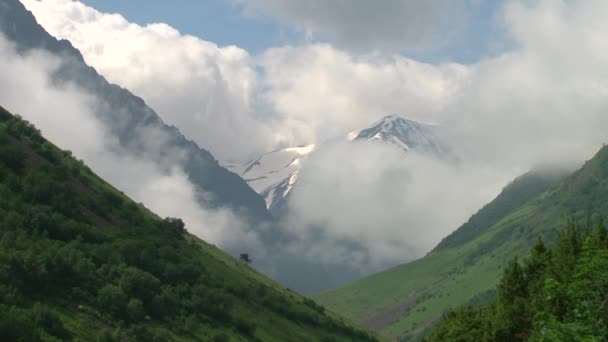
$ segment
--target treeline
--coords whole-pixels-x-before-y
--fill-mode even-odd
[[[572,220],[549,249],[539,239],[528,257],[522,261],[514,260],[505,268],[497,290],[497,296],[491,303],[481,308],[467,307],[447,313],[438,323],[429,336],[426,337],[425,341],[608,341],[608,232],[601,217],[595,224],[588,223],[578,224]]]
[[[96,176],[81,162],[74,159],[69,152],[61,151],[41,137],[40,132],[32,125],[0,109],[0,341],[63,341],[67,340],[108,341],[168,341],[172,340],[253,341],[260,340],[257,333],[258,325],[265,320],[280,322],[286,318],[330,342],[336,336],[350,340],[376,340],[371,336],[333,318],[315,303],[256,281],[234,270],[235,266],[213,257],[205,247],[187,234],[183,222],[178,219],[159,219],[140,205],[134,203]]]

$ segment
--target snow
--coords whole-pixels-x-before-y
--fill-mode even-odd
[[[359,140],[378,141],[393,145],[405,151],[414,149],[440,156],[444,155],[445,151],[443,147],[440,143],[436,135],[437,126],[427,124],[423,124],[400,117],[396,115],[389,115],[378,121],[372,126],[359,132],[354,140]]]
[[[302,156],[304,156],[310,154],[316,147],[315,143],[310,145],[307,145],[303,146],[286,148],[281,151],[288,152],[294,152]]]
[[[270,208],[277,201],[278,197],[285,197],[292,189],[304,161],[310,153],[316,149],[316,145],[312,144],[303,146],[291,147],[265,154],[258,159],[241,166],[227,165],[232,171],[241,175],[253,189],[264,197],[268,208]]]
[[[356,130],[358,131],[352,131],[347,134],[346,138],[348,141],[352,141],[356,139],[360,132],[360,131]]]
[[[243,165],[227,164],[225,166],[245,179],[254,190],[264,197],[268,208],[279,204],[293,189],[297,182],[300,171],[308,156],[319,147],[313,144],[286,148],[268,153],[255,160]],[[445,148],[439,142],[435,134],[436,126],[411,121],[396,115],[388,115],[366,129],[350,132],[345,138],[349,141],[375,141],[391,145],[404,151],[415,149],[425,153],[429,153],[439,156],[446,156]]]

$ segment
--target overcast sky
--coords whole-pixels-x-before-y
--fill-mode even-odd
[[[608,2],[604,0],[550,0],[528,1],[438,0],[335,1],[317,0],[222,0],[170,2],[86,0],[21,0],[52,35],[70,40],[84,54],[85,60],[107,78],[144,98],[165,121],[174,125],[221,160],[244,160],[283,146],[323,142],[369,124],[388,113],[398,113],[411,119],[438,124],[447,129],[451,146],[458,154],[459,165],[426,160],[402,161],[390,151],[336,146],[311,159],[308,175],[304,175],[305,189],[294,200],[296,219],[305,224],[327,224],[325,252],[339,250],[332,241],[353,241],[364,245],[370,265],[395,262],[421,255],[493,197],[505,183],[539,163],[561,161],[580,162],[591,157],[606,139],[608,128],[608,21]],[[331,198],[319,199],[330,181],[343,187],[365,179],[366,186],[356,186]],[[324,254],[316,257],[340,259],[348,257]],[[380,189],[392,189],[391,202]],[[321,199],[336,205],[319,207]],[[356,208],[367,215],[353,217]],[[368,231],[381,220],[373,236]],[[365,167],[372,161],[376,168]]]

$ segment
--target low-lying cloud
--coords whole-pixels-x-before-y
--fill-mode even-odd
[[[141,202],[155,212],[162,216],[181,217],[186,223],[189,231],[210,242],[225,246],[243,243],[255,246],[258,237],[245,232],[245,224],[228,209],[208,209],[197,204],[194,188],[183,171],[177,165],[174,160],[161,161],[154,149],[155,144],[149,144],[147,152],[135,155],[120,147],[115,136],[96,116],[96,109],[105,104],[92,94],[85,93],[69,83],[58,86],[51,81],[51,77],[63,61],[48,53],[41,51],[33,51],[26,54],[17,54],[11,43],[0,37],[0,77],[3,81],[0,85],[0,103],[10,111],[21,115],[41,129],[43,135],[61,148],[72,151],[76,157],[85,161],[92,169],[136,201]],[[159,134],[150,128],[150,139],[158,140]]]
[[[494,196],[510,180],[533,167],[547,163],[574,166],[589,158],[607,141],[608,117],[608,45],[600,38],[608,29],[608,24],[600,18],[608,12],[606,2],[559,2],[513,3],[504,5],[503,21],[517,47],[501,55],[472,65],[433,65],[414,62],[402,69],[390,67],[400,63],[377,62],[366,64],[353,62],[363,58],[338,51],[330,46],[287,47],[266,52],[269,63],[270,100],[278,111],[303,120],[324,120],[340,127],[347,127],[347,121],[360,122],[375,108],[384,113],[398,112],[409,118],[438,123],[459,163],[447,163],[430,160],[423,156],[409,155],[404,159],[381,150],[388,147],[334,146],[310,158],[290,201],[295,230],[306,240],[322,236],[315,248],[304,250],[314,258],[369,266],[373,269],[421,256]],[[380,78],[384,70],[391,70],[390,77]],[[348,249],[344,242],[361,247]],[[336,55],[345,56],[336,64]],[[381,83],[394,77],[395,82]],[[326,53],[310,53],[316,49]]]
[[[366,273],[419,257],[427,252],[448,232],[460,223],[464,223],[470,214],[485,204],[502,184],[507,181],[502,173],[477,165],[454,163],[412,151],[405,152],[397,147],[374,141],[332,143],[320,149],[310,157],[302,171],[297,188],[289,198],[287,224],[300,239],[303,253],[312,260],[347,265]]]
[[[220,47],[196,38],[184,36],[165,25],[136,26],[115,15],[101,14],[79,3],[66,0],[23,1],[51,33],[71,40],[84,54],[86,60],[112,81],[127,87],[145,98],[167,122],[175,124],[187,135],[222,159],[238,159],[257,152],[262,153],[284,144],[320,143],[364,127],[388,113],[398,113],[411,119],[439,124],[458,163],[444,162],[411,153],[405,158],[387,146],[331,143],[309,158],[289,204],[292,211],[288,228],[299,242],[291,246],[295,252],[329,264],[350,264],[370,271],[422,255],[495,195],[510,180],[538,164],[557,161],[575,164],[589,158],[607,140],[608,114],[608,20],[608,2],[601,0],[575,1],[505,1],[498,17],[513,44],[510,50],[470,65],[452,63],[432,64],[393,54],[392,45],[407,46],[420,28],[403,27],[403,36],[384,29],[396,25],[392,13],[399,15],[401,3],[379,4],[373,10],[387,25],[376,27],[378,20],[359,20],[357,29],[376,28],[374,42],[366,35],[347,35],[345,30],[369,4],[354,2],[342,10],[342,2],[329,5],[326,16],[315,16],[315,9],[301,10],[318,2],[254,1],[245,4],[246,9],[272,15],[294,26],[322,36],[307,45],[274,47],[255,57],[236,47]],[[409,11],[436,18],[433,6],[449,9],[451,3],[439,1]],[[170,188],[184,189],[182,181],[166,182],[150,198]],[[158,202],[159,213],[170,205]],[[58,129],[50,123],[42,131]],[[179,169],[169,174],[179,178]],[[336,13],[346,13],[335,21]],[[109,180],[120,182],[117,176]]]

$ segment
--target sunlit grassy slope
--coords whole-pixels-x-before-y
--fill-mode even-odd
[[[509,186],[491,203],[444,241],[431,253],[420,259],[326,292],[316,295],[315,299],[329,308],[375,330],[388,337],[404,340],[419,338],[447,309],[469,303],[482,302],[493,296],[493,291],[505,264],[515,256],[524,256],[539,236],[550,242],[555,238],[569,216],[583,220],[589,212],[604,214],[608,208],[608,148],[603,148],[577,172],[562,179],[554,174],[541,185],[539,177],[531,174],[520,177]],[[529,192],[533,185],[536,191]]]
[[[83,164],[45,140],[33,126],[0,108],[0,341],[49,341],[296,341],[371,341],[377,339],[310,300],[286,289],[215,247],[188,234],[177,221],[163,220],[139,204],[135,203],[97,176]]]

